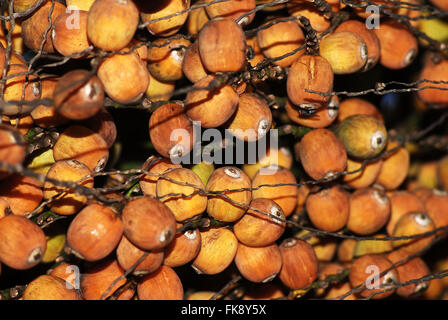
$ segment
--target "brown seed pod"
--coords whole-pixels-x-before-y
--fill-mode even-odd
[[[227,127],[230,132],[239,139],[251,142],[259,140],[267,134],[272,124],[272,114],[266,102],[257,96],[249,93],[244,93],[239,96],[238,105],[236,111],[229,121]]]
[[[35,124],[39,126],[44,128],[55,127],[62,125],[69,121],[59,113],[56,110],[54,106],[39,105],[31,111],[30,115],[33,119]],[[58,78],[49,78],[47,79],[41,80],[41,99],[45,99],[47,98],[52,99],[56,85],[58,82]]]
[[[37,81],[35,76],[30,75],[28,81],[24,72],[28,72],[28,67],[25,65],[13,64],[9,66],[7,74],[8,79],[5,86],[3,100],[11,103],[4,109],[1,115],[12,116],[32,111],[32,107],[26,104],[22,105],[14,102],[23,101],[32,101],[41,98],[41,89],[38,81]]]
[[[434,84],[426,82],[420,82],[416,87],[420,89],[417,93],[419,98],[425,102],[425,103],[439,105],[444,107],[448,105],[448,93],[446,90],[448,87],[447,83]],[[436,64],[431,61],[431,59],[427,59],[424,64],[419,76],[418,81],[422,80],[437,81],[446,81],[446,75],[448,71],[448,60],[443,60]],[[432,88],[422,89],[427,87],[436,87],[436,89],[430,89]]]
[[[230,86],[226,84],[222,85],[218,84],[214,85],[215,76],[210,75],[195,83],[194,88],[206,88],[210,86],[214,88],[210,90],[203,89],[188,91],[185,102],[186,113],[191,120],[200,122],[200,125],[205,128],[212,128],[217,127],[225,123],[233,115],[237,108],[239,97],[235,90]],[[219,105],[219,113],[216,111]]]
[[[209,74],[205,68],[202,62],[199,52],[199,42],[195,41],[191,46],[189,46],[185,52],[182,65],[182,70],[187,79],[194,83],[195,83],[204,78]]]
[[[192,43],[188,40],[183,38],[173,39],[168,42],[162,38],[154,41],[148,50],[148,69],[151,74],[160,81],[174,81],[182,79],[183,77],[182,65],[186,50]]]
[[[104,99],[104,90],[101,82],[97,76],[88,74],[90,73],[86,70],[74,70],[67,73],[59,79],[54,90],[53,99],[57,112],[66,118],[74,120],[81,120],[89,118],[95,115],[102,107]]]
[[[116,254],[118,263],[124,270],[128,270],[136,264],[139,259],[141,259],[145,252],[137,247],[131,242],[123,234],[116,250]],[[145,258],[133,269],[133,274],[139,276],[148,274],[153,272],[157,270],[162,264],[164,260],[164,250],[153,250],[145,253],[147,253]]]
[[[109,260],[99,264],[95,264],[93,268],[82,275],[80,285],[83,296],[85,300],[97,300],[106,299],[114,293],[115,291],[126,283],[126,279],[124,276],[124,270],[121,268],[116,260]],[[116,281],[120,276],[121,280]]]
[[[18,130],[10,126],[4,124],[0,124],[0,158],[4,162],[11,165],[15,165],[20,164],[24,161],[26,154],[26,144],[25,139]],[[4,170],[0,170],[0,178],[3,178],[9,174]]]
[[[67,288],[65,281],[57,277],[49,275],[41,275],[35,279],[30,282],[27,286],[23,294],[23,300],[81,300],[79,296],[77,291],[72,289]]]
[[[173,161],[181,158],[189,153],[193,147],[193,124],[188,118],[184,106],[178,103],[169,103],[163,105],[154,111],[151,116],[149,122],[149,135],[154,148],[164,157],[169,158]]]
[[[351,74],[359,71],[365,67],[368,59],[367,47],[362,37],[356,33],[348,31],[344,31],[340,32],[334,32],[322,38],[319,44],[320,55],[329,62],[333,70],[334,74]]]
[[[392,288],[384,293],[382,291],[389,288],[395,282],[399,282],[399,278],[398,273],[395,268],[392,268],[392,263],[385,257],[381,255],[365,255],[355,260],[350,269],[349,280],[352,287],[356,287],[363,284],[366,289],[359,292],[358,295],[364,298],[368,297],[372,295],[372,299],[383,299],[392,295],[396,290]],[[378,277],[382,273],[390,269],[387,273],[382,276]]]
[[[350,197],[350,212],[347,224],[348,229],[353,232],[360,235],[365,235],[372,234],[384,227],[390,216],[390,200],[384,193],[377,189],[371,188],[357,189]]]
[[[175,87],[175,81],[160,81],[156,78],[151,75],[151,73],[148,73],[149,77],[149,85],[145,93],[146,97],[153,102],[166,101],[170,100],[174,91]]]
[[[92,44],[101,49],[111,51],[116,51],[125,48],[131,41],[137,28],[139,21],[139,11],[133,1],[129,0],[100,0],[94,2],[88,13],[87,30],[88,37]]]
[[[113,118],[109,112],[102,106],[95,115],[89,118],[82,121],[80,124],[90,129],[98,134],[103,138],[106,143],[108,148],[112,147],[117,137],[117,129]]]
[[[402,216],[396,223],[392,236],[395,237],[408,237],[433,231],[435,228],[435,224],[428,214],[417,212],[411,212]],[[435,234],[423,237],[415,237],[410,239],[398,240],[393,241],[394,248],[402,248],[411,254],[418,253],[429,245],[435,238]]]
[[[334,133],[327,129],[322,128],[310,131],[302,138],[299,149],[299,155],[302,166],[308,175],[315,180],[318,180],[323,178],[327,178],[345,170],[347,163],[347,156],[345,148],[340,139],[338,139]]]
[[[201,238],[201,247],[199,253],[193,261],[192,266],[197,273],[212,275],[220,273],[224,270],[231,264],[235,257],[238,245],[238,241],[233,232],[228,229],[220,227],[222,228],[209,228],[200,232]]]
[[[208,181],[206,187],[207,192],[214,192],[228,190],[237,190],[243,188],[247,189],[242,191],[221,192],[208,196],[207,207],[207,214],[218,220],[228,222],[233,222],[239,219],[245,213],[250,202],[252,198],[252,192],[247,188],[251,188],[251,182],[248,176],[241,170],[239,168],[226,166],[217,169],[213,172]]]
[[[36,209],[41,202],[43,197],[43,193],[41,187],[40,182],[33,178],[16,174],[15,174],[0,182],[0,198],[4,199],[8,203],[9,207],[13,214],[20,215],[24,215]]]
[[[333,96],[327,106],[320,108],[311,116],[305,115],[298,106],[293,105],[289,99],[287,99],[285,107],[288,117],[293,121],[301,125],[312,128],[323,128],[328,126],[337,119],[338,112],[338,108],[339,102],[337,97]]]
[[[273,25],[265,29],[262,29],[257,32],[257,41],[260,49],[265,57],[272,59],[291,53],[293,51],[298,51],[293,54],[280,60],[277,60],[272,63],[282,67],[288,67],[303,54],[304,54],[305,50],[296,50],[304,44],[305,40],[304,34],[296,21],[277,22],[276,24],[274,20],[266,23],[267,24],[274,23]]]
[[[46,241],[44,232],[33,222],[22,216],[12,215],[8,215],[0,219],[0,261],[4,264],[16,270],[24,270],[29,269],[35,266],[41,261],[46,249]]]
[[[425,207],[423,201],[421,200],[415,195],[410,192],[404,191],[394,191],[389,197],[391,204],[391,213],[390,218],[386,226],[387,234],[392,235],[396,225],[402,216],[410,212],[425,212]]]
[[[341,262],[349,262],[353,260],[354,255],[354,251],[358,241],[357,241],[353,239],[344,239],[340,244],[338,247],[337,252],[338,261]]]
[[[207,207],[207,196],[203,193],[198,193],[204,191],[205,188],[199,176],[195,172],[190,169],[184,168],[175,168],[167,171],[157,180],[156,190],[157,196],[173,213],[177,221],[182,221],[191,218],[204,212]],[[179,194],[175,196],[170,196],[170,194]]]
[[[205,8],[202,7],[195,10],[192,10],[188,15],[187,21],[186,22],[186,26],[189,34],[197,34],[202,28],[210,19]],[[207,3],[206,2],[206,0],[200,0],[196,2],[195,1],[195,5],[199,5]]]
[[[54,23],[51,33],[51,38],[55,49],[64,56],[74,56],[81,53],[85,51],[91,46],[87,36],[87,29],[88,11],[77,10],[76,12],[67,12],[58,16]],[[76,20],[72,19],[74,14],[76,14]]]
[[[84,164],[92,171],[98,172],[102,170],[107,163],[109,156],[108,146],[102,137],[98,134],[83,126],[73,125],[67,128],[60,134],[59,138],[55,144],[53,149],[53,153],[55,161],[64,160],[76,160]]]
[[[128,239],[141,249],[148,250],[152,250],[161,249],[167,246],[172,240],[176,232],[176,224],[174,215],[168,207],[158,200],[148,197],[142,197],[128,202],[122,212],[122,219],[124,226],[124,233]]]
[[[47,1],[37,9],[22,22],[22,35],[25,45],[30,49],[36,52],[38,52],[44,39],[46,40],[43,46],[43,52],[54,53],[54,49],[50,31],[51,30],[49,21],[50,9],[51,11],[51,20],[53,25],[58,17],[66,12],[66,7],[60,2]]]
[[[250,204],[251,209],[246,212],[241,219],[236,222],[233,229],[235,235],[242,244],[253,247],[263,247],[271,245],[281,237],[285,230],[285,216],[280,206],[270,199],[259,198],[253,200]]]
[[[410,253],[404,252],[401,250],[396,250],[387,255],[387,257],[392,263],[396,264],[395,267],[398,273],[399,278],[402,283],[427,276],[430,272],[429,268],[424,261],[419,257],[415,257],[409,260],[408,257]],[[423,281],[416,284],[412,284],[404,286],[397,288],[397,294],[402,297],[405,298],[415,297],[422,294],[429,286],[429,281]],[[405,261],[407,262],[399,263],[401,261]]]
[[[287,94],[292,103],[301,107],[311,107],[316,109],[327,105],[330,99],[330,96],[326,96],[315,93],[311,93],[304,90],[311,90],[319,92],[331,92],[333,88],[334,74],[330,63],[324,58],[319,56],[301,55],[292,65],[289,71],[287,79]]]
[[[182,300],[184,296],[184,292],[183,288],[182,283],[176,272],[171,268],[167,266],[162,265],[158,270],[154,272],[143,277],[141,282],[137,285],[137,291],[139,300]]]
[[[334,232],[339,230],[345,226],[349,217],[349,193],[343,189],[339,184],[332,187],[323,189],[315,193],[311,192],[308,196],[306,202],[306,209],[308,216],[315,227],[328,232]]]
[[[260,157],[256,163],[247,163],[243,165],[243,170],[248,176],[252,180],[261,168],[265,168],[271,166],[277,166],[282,167],[287,169],[291,169],[293,161],[292,153],[288,148],[284,147],[276,148],[268,146],[266,152]]]
[[[364,99],[358,98],[349,98],[344,100],[339,104],[339,108],[338,113],[337,122],[341,122],[346,118],[353,115],[361,114],[370,115],[376,118],[381,121],[384,121],[382,115],[376,107],[375,105]]]
[[[380,58],[380,43],[378,38],[373,30],[367,28],[365,23],[357,20],[349,20],[342,23],[335,29],[334,33],[341,32],[351,32],[356,34],[360,36],[364,42],[366,46],[367,52],[367,62],[361,71],[367,71],[373,68],[378,62]]]
[[[353,172],[358,171],[355,173],[344,175],[343,180],[345,184],[353,188],[358,189],[365,188],[371,186],[375,181],[381,169],[382,165],[382,159],[373,162],[369,162],[364,165],[363,169],[361,169],[363,165],[363,161],[353,160],[348,158],[346,172]]]
[[[256,4],[256,0],[232,0],[224,2],[216,3],[209,5],[205,7],[207,14],[211,19],[219,17],[231,19],[236,20],[243,15],[252,10],[255,9]],[[255,13],[251,13],[239,21],[239,24],[243,26],[248,24],[254,19]],[[211,3],[213,0],[206,0],[205,3]]]
[[[63,215],[72,215],[78,212],[87,202],[86,196],[76,194],[73,189],[68,189],[61,186],[57,186],[46,180],[43,187],[44,189],[43,197],[47,200],[54,198],[49,204],[49,208],[56,213]],[[86,178],[91,172],[85,165],[75,160],[62,160],[54,163],[49,170],[46,177],[48,179],[53,179],[61,181],[74,182],[87,188],[92,188],[94,183],[92,178]]]
[[[165,158],[158,159],[158,161],[156,157],[149,157],[145,162],[141,168],[147,171],[152,174],[144,174],[140,179],[140,187],[145,195],[156,197],[156,186],[159,176],[156,176],[162,174],[168,170],[174,168],[182,168],[181,164],[173,164],[169,159]]]
[[[425,205],[427,215],[431,218],[434,223],[435,228],[439,228],[448,226],[448,193],[441,191],[433,190],[432,194],[427,197],[424,201],[424,207]],[[438,234],[445,233],[447,231],[442,230]]]
[[[308,3],[304,1],[300,0],[295,0],[287,3],[288,11],[291,16],[299,16],[297,17],[303,16],[307,18],[310,22],[312,28],[318,33],[323,32],[329,28],[331,24],[329,20],[323,15],[313,3]]]
[[[139,100],[145,93],[149,85],[149,75],[146,67],[146,63],[142,61],[136,52],[132,52],[127,54],[117,54],[107,57],[99,66],[97,74],[102,83],[107,94],[113,100],[123,104],[131,103]]]
[[[288,169],[272,166],[259,171],[252,180],[252,187],[255,188],[252,192],[253,199],[262,198],[272,199],[280,206],[286,218],[293,213],[297,203],[297,196],[298,192],[297,181],[293,173]],[[278,184],[285,184],[285,186],[274,186]]]
[[[105,206],[97,204],[91,204],[82,209],[76,216],[69,226],[67,233],[67,241],[69,246],[77,256],[88,261],[97,261],[103,259],[113,251],[118,244],[123,234],[123,224],[117,214],[109,208]]]
[[[201,236],[198,228],[193,230],[188,230],[182,233],[177,233],[175,237],[171,243],[165,248],[165,257],[162,263],[173,268],[185,265],[191,261],[196,257],[199,252],[201,245]]]
[[[235,256],[235,263],[239,271],[244,278],[250,281],[258,283],[265,283],[273,280],[277,276],[281,269],[282,265],[282,258],[277,244],[273,244],[263,247],[249,247],[239,242],[236,255]],[[267,260],[271,263],[266,263]]]
[[[380,172],[375,182],[388,190],[393,190],[399,187],[403,183],[406,178],[408,171],[410,163],[410,155],[408,150],[403,147],[398,147],[398,143],[394,141],[388,141],[385,151],[396,150],[388,156],[383,158],[383,164],[381,168]]]
[[[186,21],[189,13],[185,12],[181,14],[177,13],[190,9],[190,0],[157,0],[149,2],[143,1],[138,1],[140,11],[142,20],[145,23],[151,20],[161,19],[160,18],[176,14],[178,15],[173,16],[168,19],[164,19],[146,24],[147,30],[152,34],[157,36],[166,37],[174,35],[179,31]],[[196,10],[191,11],[195,12]]]
[[[305,241],[292,238],[290,238],[283,241],[279,247],[282,258],[282,268],[279,274],[279,278],[284,285],[291,289],[302,289],[310,285],[317,279],[318,273],[318,261],[312,246]]]
[[[207,71],[212,73],[217,72],[237,72],[244,68],[246,61],[246,44],[244,32],[238,24],[232,20],[227,18],[219,18],[210,21],[204,25],[200,32],[198,37],[199,49],[201,60]]]
[[[380,63],[385,67],[391,69],[401,69],[410,65],[414,60],[418,52],[418,43],[412,32],[403,24],[392,20],[391,20],[381,22],[381,23],[378,29],[375,28],[374,31],[380,42],[381,53],[380,58]]]

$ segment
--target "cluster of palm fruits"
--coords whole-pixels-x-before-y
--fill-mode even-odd
[[[407,0],[412,5],[382,11],[378,28],[369,29],[365,20],[371,18],[359,1],[351,1],[181,0],[6,0],[0,38],[2,121],[0,128],[0,260],[3,273],[0,277],[2,298],[39,299],[207,299],[221,295],[216,286],[194,287],[190,279],[239,276],[248,281],[242,290],[233,292],[233,298],[256,299],[293,298],[304,295],[326,299],[443,297],[448,282],[428,275],[448,269],[447,254],[428,262],[423,255],[436,243],[444,240],[448,219],[448,156],[438,154],[429,160],[413,159],[419,147],[402,128],[386,128],[385,116],[373,102],[365,98],[331,95],[336,87],[351,91],[344,84],[347,74],[368,78],[379,69],[402,72],[419,63],[417,59],[422,50],[448,40],[448,27],[442,19],[414,19],[427,13],[418,9],[423,1]],[[279,146],[270,145],[253,163],[181,163],[195,151],[194,123],[205,130],[228,131],[246,146],[259,142],[278,128],[283,132]],[[436,52],[423,51],[421,67],[414,75],[419,90],[413,94],[409,113],[448,107],[448,60]],[[115,107],[130,115],[139,107],[150,114],[145,136],[152,148],[142,165],[127,171],[116,170],[120,145],[117,118],[106,107]],[[216,156],[235,148],[232,141],[224,140],[208,151]],[[433,5],[446,11],[446,2],[433,0]],[[388,0],[372,2],[387,6]]]

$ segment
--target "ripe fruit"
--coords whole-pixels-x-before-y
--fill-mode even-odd
[[[207,204],[207,214],[220,221],[231,222],[238,220],[246,211],[252,197],[252,193],[249,189],[251,186],[251,182],[248,176],[241,170],[235,167],[222,167],[215,170],[210,177],[206,186],[207,193],[209,192]],[[225,190],[237,190],[240,189],[247,189],[240,191],[230,191],[222,192]]]
[[[380,154],[386,146],[387,140],[387,132],[384,123],[372,116],[366,115],[353,115],[346,118],[338,125],[335,132],[338,137],[343,143],[349,156],[359,159],[370,159]]]
[[[277,244],[273,244],[265,247],[249,247],[239,242],[235,260],[235,264],[242,275],[249,281],[265,283],[270,281],[275,278],[280,271],[282,266],[282,258]],[[270,261],[270,263],[266,263],[266,261]]]
[[[36,10],[22,22],[22,36],[26,47],[38,53],[45,36],[46,38],[43,47],[43,52],[53,53],[54,51],[49,25],[50,25],[49,20],[50,11],[51,9],[51,20],[53,25],[58,17],[66,12],[66,7],[60,2],[47,1]]]
[[[53,28],[51,32],[51,38],[55,49],[61,54],[65,56],[74,56],[88,49],[90,45],[87,34],[87,29],[88,11],[79,10],[76,13],[70,11],[60,15],[58,17],[54,22]],[[79,20],[76,20],[77,25],[76,26],[72,20],[75,13]]]
[[[358,293],[362,298],[372,297],[372,299],[383,299],[391,295],[395,292],[394,288],[389,286],[392,284],[399,281],[398,273],[395,268],[392,268],[392,263],[385,257],[381,255],[365,255],[355,260],[350,269],[349,280],[352,287],[356,287],[362,285],[366,288]],[[390,268],[391,270],[378,278],[378,276]],[[382,291],[389,288],[391,289],[383,293]]]
[[[293,238],[290,238],[283,241],[279,247],[282,258],[282,267],[279,276],[282,283],[290,289],[302,289],[308,286],[317,279],[318,273],[318,261],[313,249],[309,244],[302,240],[298,240]]]
[[[44,191],[43,196],[46,200],[53,199],[49,204],[49,206],[53,212],[63,215],[72,215],[76,213],[87,203],[87,199],[85,195],[77,195],[73,189],[65,188],[61,186],[57,186],[47,180],[43,187]],[[54,163],[49,170],[47,174],[47,179],[53,179],[63,181],[75,182],[84,187],[89,188],[93,188],[93,178],[86,178],[91,172],[85,165],[75,160],[62,160]]]
[[[329,28],[331,24],[329,20],[319,11],[318,7],[310,3],[305,2],[300,0],[295,0],[287,3],[288,13],[292,16],[296,16],[298,17],[303,16],[307,18],[310,22],[311,26],[317,33],[321,33]]]
[[[252,192],[253,199],[262,198],[272,199],[280,206],[286,218],[293,213],[297,203],[297,196],[298,192],[297,181],[295,177],[291,171],[287,169],[279,167],[272,166],[259,171],[252,180],[252,186],[254,189]],[[285,184],[285,186],[274,186],[278,184]]]
[[[177,233],[175,237],[171,243],[164,249],[165,255],[163,262],[164,264],[173,268],[181,266],[187,264],[195,258],[199,252],[201,245],[201,237],[200,233],[198,229],[188,230],[182,233]]]
[[[189,34],[197,34],[202,28],[210,19],[204,7],[193,10],[188,14],[187,22],[186,20],[186,26]],[[207,0],[199,0],[194,4],[196,5],[205,4]]]
[[[412,236],[425,233],[430,232],[435,229],[435,225],[431,217],[424,213],[416,212],[411,212],[402,216],[397,222],[394,229],[392,236],[395,237]],[[435,234],[423,237],[416,237],[409,239],[399,240],[395,240],[393,243],[394,248],[402,248],[406,250],[409,254],[413,254],[419,252],[428,246],[432,241],[435,237]]]
[[[26,154],[26,145],[25,140],[18,130],[10,126],[4,124],[0,124],[0,159],[5,162],[11,165],[15,165],[20,164],[24,161]],[[8,175],[4,170],[0,170],[0,178],[3,178]]]
[[[88,71],[84,70],[75,70],[67,73],[59,79],[54,89],[53,99],[57,112],[66,118],[74,120],[81,120],[89,118],[93,116],[102,108],[104,99],[104,90],[101,81],[95,75],[90,76]]]
[[[149,136],[154,147],[161,155],[174,161],[179,160],[193,149],[193,125],[189,118],[187,117],[186,110],[183,105],[176,103],[168,103],[160,107],[152,113],[149,122]]]
[[[166,247],[172,240],[176,231],[175,217],[169,208],[161,202],[155,199],[148,197],[142,197],[128,202],[122,212],[122,219],[124,226],[124,233],[127,238],[137,246],[145,250],[154,250]]]
[[[349,74],[357,72],[364,68],[368,59],[367,47],[361,36],[353,32],[345,31],[328,34],[320,42],[320,55],[330,63],[334,73],[337,74]]]
[[[173,164],[170,160],[166,158],[162,158],[158,160],[154,157],[149,157],[145,162],[141,168],[149,172],[149,174],[145,174],[141,176],[140,181],[140,187],[145,195],[156,197],[156,185],[160,175],[170,169],[175,168],[182,168],[181,164]],[[150,167],[147,166],[150,165]]]
[[[123,224],[117,214],[109,208],[105,206],[97,204],[92,204],[87,206],[79,212],[69,226],[67,233],[67,242],[76,255],[88,261],[97,261],[103,259],[113,251],[118,244],[122,236],[123,230]]]
[[[432,190],[432,194],[428,195],[424,201],[424,207],[425,205],[427,215],[431,218],[434,223],[436,229],[437,228],[444,227],[448,225],[448,194],[445,192],[436,190]],[[447,231],[440,231],[439,234],[445,232]]]
[[[338,98],[335,96],[333,96],[328,105],[324,107],[318,109],[313,115],[309,116],[303,113],[301,109],[291,103],[289,99],[287,99],[285,107],[288,117],[293,121],[301,125],[312,128],[323,128],[329,126],[332,122],[336,120],[338,113]]]
[[[200,232],[201,236],[201,247],[199,253],[193,261],[192,266],[197,273],[211,275],[220,273],[231,264],[236,254],[238,243],[238,241],[233,232],[228,229],[222,227],[220,228],[209,228]]]
[[[285,22],[278,22],[267,28],[257,32],[257,41],[261,51],[265,57],[272,59],[288,54],[302,46],[305,42],[305,38],[303,33],[297,22],[293,21],[287,21]],[[273,61],[273,63],[282,67],[288,67],[303,54],[305,50],[299,50],[299,51],[280,60]],[[267,24],[276,22],[274,20],[267,23]]]
[[[66,0],[67,7],[69,8],[71,7],[76,9],[74,10],[80,10],[89,11],[95,0]]]
[[[43,193],[41,189],[40,182],[33,178],[16,174],[15,174],[0,182],[0,198],[4,199],[8,203],[9,207],[13,214],[20,215],[25,215],[38,207],[41,202],[43,197]]]
[[[116,249],[117,260],[121,268],[125,270],[129,269],[135,265],[139,259],[141,259],[145,251],[140,249],[131,242],[123,235]],[[153,272],[157,270],[162,264],[164,260],[164,250],[151,250],[147,255],[134,269],[133,274],[139,276],[148,274]]]
[[[82,121],[81,124],[86,127],[92,130],[101,136],[104,140],[109,148],[115,143],[117,136],[117,128],[115,124],[114,120],[110,113],[104,108],[102,106],[95,115],[89,118]]]
[[[246,54],[246,44],[244,32],[238,24],[232,20],[227,18],[217,18],[206,23],[199,33],[198,40],[201,59],[207,71],[214,73],[215,72],[235,72],[244,69]]]
[[[46,249],[46,241],[44,232],[33,222],[22,216],[12,215],[8,215],[0,219],[0,261],[4,264],[14,269],[21,270],[29,269],[35,266],[41,261]]]
[[[145,93],[146,97],[153,102],[164,101],[169,101],[172,96],[173,92],[175,88],[175,81],[160,81],[149,73],[148,72],[149,78],[149,85]]]
[[[391,204],[391,215],[386,227],[387,233],[390,235],[392,235],[396,225],[402,216],[410,212],[425,212],[425,207],[423,201],[419,199],[416,195],[406,191],[394,191],[389,197]]]
[[[330,100],[330,96],[326,95],[322,95],[315,93],[311,93],[304,90],[309,90],[326,93],[330,93],[333,89],[333,80],[334,76],[332,68],[329,62],[324,58],[319,56],[303,55],[296,60],[292,65],[289,71],[287,79],[287,94],[292,103],[300,107],[308,107],[315,109],[326,106]]]
[[[356,247],[357,243],[357,241],[353,239],[344,239],[340,244],[337,250],[337,254],[339,262],[349,262],[353,260],[354,255],[354,251]]]
[[[176,0],[162,1],[158,0],[149,2],[139,1],[142,21],[145,23],[151,20],[155,20],[181,12],[190,8],[190,0]],[[166,37],[176,34],[184,24],[189,14],[188,11],[170,18],[152,22],[146,25],[147,30],[152,34],[157,36]],[[191,11],[195,13],[195,10]]]
[[[389,156],[383,157],[383,164],[381,168],[380,172],[375,182],[380,185],[389,190],[393,190],[399,187],[403,183],[406,178],[408,172],[410,161],[410,156],[409,151],[403,147],[400,147],[396,141],[389,141],[386,147],[386,151],[395,150]]]
[[[356,234],[363,235],[373,234],[382,228],[388,221],[390,214],[390,201],[386,195],[378,189],[370,188],[356,190],[350,197],[350,212],[347,224],[348,229]]]
[[[202,62],[199,52],[199,43],[200,42],[196,41],[188,47],[185,52],[182,63],[182,70],[187,79],[194,83],[195,83],[204,78],[209,74],[205,68]]]
[[[58,140],[54,146],[53,153],[55,161],[66,160],[76,160],[84,164],[92,171],[98,172],[102,170],[107,163],[109,156],[109,152],[107,144],[100,135],[85,127],[77,125],[72,125],[65,129],[60,135]]]
[[[213,128],[221,125],[231,118],[237,108],[239,97],[235,90],[230,86],[226,84],[219,84],[215,87],[213,82],[216,78],[210,75],[202,79],[195,83],[194,88],[207,88],[212,85],[213,89],[200,89],[189,91],[185,100],[185,105],[187,116],[194,121],[198,121],[201,126],[205,128]],[[219,105],[219,113],[216,111]]]
[[[146,63],[142,61],[136,52],[132,52],[127,54],[117,54],[107,57],[99,66],[97,74],[103,84],[105,91],[110,98],[119,103],[126,104],[138,101],[145,93],[149,85],[149,75],[146,67]]]
[[[381,121],[383,121],[382,115],[376,107],[375,105],[364,99],[358,98],[349,98],[342,101],[339,105],[338,116],[337,121],[340,122],[346,118],[353,115],[361,114],[370,115],[376,118]]]
[[[139,300],[183,300],[184,292],[181,280],[173,269],[167,266],[162,265],[158,270],[154,272],[143,277],[142,281],[138,284],[137,289],[138,296]]]
[[[347,165],[346,172],[356,172],[354,173],[344,175],[343,180],[346,185],[356,189],[365,188],[371,186],[375,181],[381,169],[383,161],[380,159],[373,162],[369,162],[365,164],[362,170],[360,170],[364,162],[350,159],[347,159]]]
[[[213,18],[220,17],[227,18],[235,20],[250,11],[255,9],[256,4],[256,0],[232,0],[224,2],[216,3],[207,6],[205,9],[209,17],[213,19]],[[251,13],[253,14],[247,16],[238,23],[245,25],[249,24],[253,19],[256,13]],[[206,4],[212,2],[212,0],[206,0]]]
[[[420,99],[424,101],[425,103],[439,105],[443,107],[448,106],[448,94],[446,90],[448,87],[446,83],[435,84],[428,82],[421,82],[416,86],[420,89],[417,93]],[[431,61],[431,59],[427,59],[424,64],[419,76],[418,80],[441,81],[445,81],[448,70],[448,60],[441,60],[440,63],[436,64]],[[441,89],[430,89],[432,88],[422,89],[427,87],[443,88]]]
[[[349,193],[343,189],[339,184],[332,187],[323,189],[317,192],[311,192],[308,196],[306,202],[306,209],[308,216],[315,227],[321,230],[332,232],[338,231],[346,225],[349,217]]]
[[[259,97],[252,94],[244,93],[239,96],[238,105],[236,111],[229,121],[227,128],[233,135],[242,140],[251,142],[256,141],[264,137],[268,132],[272,124],[272,114],[266,102]]]
[[[182,79],[183,77],[182,65],[186,50],[191,45],[190,41],[183,38],[175,39],[168,41],[162,38],[154,41],[148,50],[148,69],[151,74],[160,81],[174,81]]]
[[[271,147],[273,146],[268,146],[266,152],[262,154],[256,163],[245,163],[243,166],[243,170],[248,176],[252,180],[261,168],[266,168],[271,166],[275,166],[282,167],[287,169],[291,169],[293,161],[292,155],[289,149],[285,147],[277,148]]]
[[[199,176],[190,169],[184,168],[175,168],[167,171],[157,181],[156,189],[158,199],[166,205],[171,210],[177,221],[183,221],[200,214],[206,210],[207,206],[207,196],[198,192],[204,192],[205,188]],[[177,196],[170,196],[171,193]]]
[[[410,65],[418,54],[418,43],[412,32],[403,24],[392,20],[391,20],[381,22],[381,23],[378,29],[373,29],[380,42],[381,53],[380,58],[380,63],[387,68],[392,69],[401,69]]]
[[[64,280],[54,276],[48,275],[41,275],[29,283],[26,288],[23,294],[23,300],[81,300],[76,290],[71,289],[67,288],[66,283]]]
[[[233,229],[235,235],[242,244],[253,247],[264,247],[272,244],[281,237],[285,230],[285,216],[281,208],[273,200],[262,198],[252,200],[250,207],[241,219],[236,222]]]
[[[124,276],[124,270],[121,268],[116,260],[109,260],[99,264],[95,264],[94,267],[82,275],[80,285],[83,296],[85,300],[97,300],[106,299],[114,293],[119,288],[126,283],[126,279]],[[119,281],[116,280],[121,277]]]
[[[312,179],[317,180],[325,178],[329,178],[342,171],[346,168],[347,162],[347,154],[343,143],[334,133],[327,129],[316,129],[309,132],[302,138],[299,149],[299,153],[300,161],[305,171]]]
[[[94,2],[89,11],[87,25],[87,32],[89,40],[97,47],[104,50],[113,51],[121,50],[127,46],[133,37],[139,22],[139,12],[133,1],[129,0],[100,0]]]

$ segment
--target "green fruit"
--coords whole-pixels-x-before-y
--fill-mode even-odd
[[[209,178],[215,169],[213,164],[202,161],[202,162],[199,163],[194,165],[191,169],[193,171],[199,176],[204,185],[206,185],[208,181]]]
[[[393,249],[392,242],[390,241],[368,240],[362,240],[357,242],[354,252],[354,256],[357,257],[369,254],[380,254],[392,251]],[[383,234],[378,234],[373,236],[376,238],[384,238],[387,236]]]
[[[47,247],[44,256],[42,260],[45,263],[53,262],[59,255],[64,248],[66,242],[66,238],[65,234],[59,234],[51,236],[46,236],[47,242]]]
[[[438,19],[421,19],[419,25],[419,30],[424,33],[431,38],[437,41],[442,42],[446,42],[448,39],[448,23],[442,20]]]
[[[373,158],[381,153],[385,148],[387,141],[387,131],[383,123],[375,117],[368,115],[354,115],[344,119],[335,130],[336,135],[343,143],[349,156],[362,160],[365,159]]]

